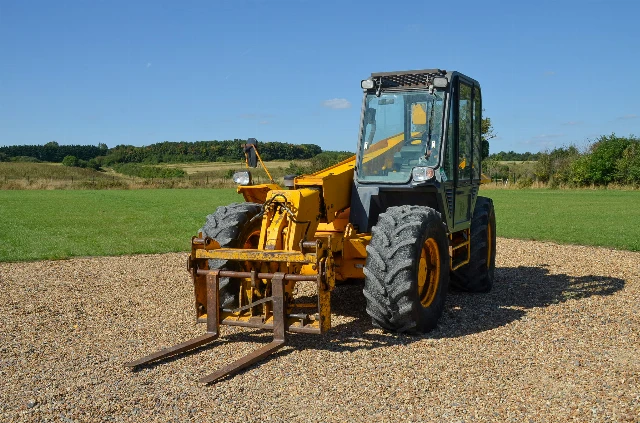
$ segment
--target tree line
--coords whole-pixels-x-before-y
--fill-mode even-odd
[[[612,134],[599,137],[585,149],[580,149],[575,146],[561,147],[537,153],[500,152],[489,155],[483,160],[483,171],[491,177],[511,180],[523,186],[531,186],[535,181],[550,186],[603,186],[614,184],[640,186],[640,139],[634,136],[622,137]],[[241,145],[247,141],[240,139],[219,141],[175,142],[164,142],[141,147],[121,145],[109,149],[104,143],[97,146],[85,145],[60,145],[54,141],[41,145],[0,146],[0,161],[38,161],[63,163],[68,166],[83,167],[98,169],[102,166],[114,167],[129,164],[150,164],[218,161],[223,162],[241,161],[245,158]],[[304,160],[309,162],[303,167],[293,162],[287,170],[296,174],[313,172],[329,166],[348,157],[353,153],[324,151],[316,144],[296,144],[276,142],[261,142],[259,146],[259,152],[263,160]],[[489,119],[483,131],[483,149],[488,147],[488,140],[494,137]],[[509,161],[526,163],[509,165]],[[124,166],[131,173],[136,169]]]
[[[0,161],[10,161],[13,159],[19,161],[38,161],[60,163],[68,156],[72,156],[80,160],[88,161],[97,157],[106,155],[109,149],[105,144],[98,144],[98,146],[88,145],[59,145],[57,142],[53,141],[42,145],[28,145],[6,146],[0,147]]]
[[[484,157],[488,158],[487,159],[499,161],[537,161],[541,153],[530,153],[532,152],[519,153],[512,151],[506,152],[502,151],[498,153],[494,153]]]
[[[55,140],[44,145],[25,145],[0,147],[0,161],[39,161],[61,163],[67,158],[68,165],[86,165],[81,167],[93,167],[94,162],[97,166],[111,166],[115,164],[136,163],[148,164],[214,161],[223,162],[239,161],[244,159],[244,154],[241,145],[247,140],[236,139],[220,141],[174,142],[163,142],[141,147],[126,145],[119,145],[113,148],[108,148],[104,143],[97,146],[85,145],[59,145]],[[322,152],[322,148],[314,144],[297,144],[277,142],[260,142],[259,147],[259,152],[263,160],[304,160],[312,158]]]

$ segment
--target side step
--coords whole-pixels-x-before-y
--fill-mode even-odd
[[[273,328],[274,336],[272,342],[239,359],[211,374],[200,379],[200,383],[209,384],[227,376],[233,375],[268,356],[282,347],[285,343],[284,277],[285,273],[274,273],[271,281],[272,285],[273,317]],[[207,334],[156,352],[137,360],[126,363],[126,367],[134,368],[189,351],[212,342],[218,338],[220,333],[219,327],[220,323],[219,314],[220,310],[219,301],[219,278],[224,271],[216,270],[210,270],[206,277],[207,301]]]
[[[456,233],[450,234],[450,245],[449,249],[450,259],[450,270],[454,271],[467,264],[470,262],[470,228],[467,228]]]

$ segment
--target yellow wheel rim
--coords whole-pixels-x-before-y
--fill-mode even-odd
[[[421,252],[418,273],[418,296],[423,307],[429,307],[435,298],[439,283],[440,275],[440,253],[436,241],[432,238],[428,238],[423,245]]]
[[[242,248],[247,249],[257,249],[260,237],[261,229],[259,228],[249,234],[246,239],[242,247]]]
[[[487,264],[486,262],[487,268],[490,268],[491,264],[492,248],[492,226],[490,220],[487,226]]]

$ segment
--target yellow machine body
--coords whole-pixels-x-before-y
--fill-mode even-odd
[[[285,190],[273,184],[239,186],[238,190],[249,203],[265,204],[257,248],[221,248],[215,240],[194,239],[189,268],[207,268],[207,260],[213,259],[228,260],[240,263],[246,272],[267,273],[281,272],[288,275],[297,275],[318,278],[318,304],[294,304],[298,308],[317,308],[317,313],[310,313],[303,319],[291,318],[285,323],[289,331],[322,333],[330,328],[330,293],[337,281],[364,277],[363,268],[366,257],[366,246],[370,239],[370,234],[357,234],[349,221],[351,187],[355,157],[342,162],[316,173],[296,178],[294,189]],[[235,312],[223,311],[221,315],[221,323],[226,324],[268,328],[272,320],[268,301],[258,306]],[[243,278],[242,283],[239,308],[267,297],[269,281]],[[205,304],[207,295],[205,277],[196,275],[194,279],[197,316],[202,321],[208,319]],[[285,296],[291,303],[296,282],[291,280],[284,285]]]

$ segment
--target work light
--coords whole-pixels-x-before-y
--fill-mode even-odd
[[[431,179],[433,178],[435,174],[433,169],[429,167],[414,167],[412,171],[412,175],[413,181],[418,182],[426,181]]]
[[[371,79],[361,80],[361,85],[362,89],[370,89],[374,88],[374,81]]]
[[[237,184],[243,186],[252,184],[252,177],[250,172],[248,171],[242,171],[234,173],[233,177],[233,181]]]

